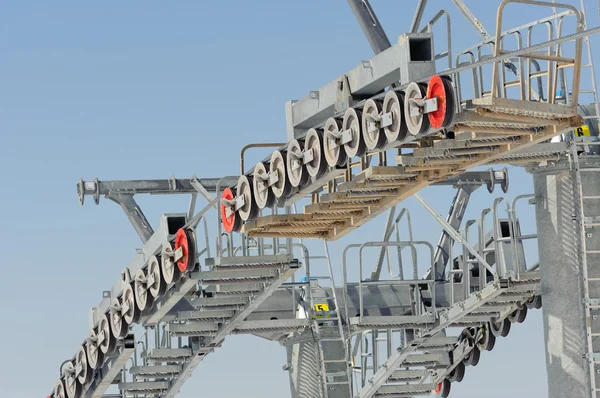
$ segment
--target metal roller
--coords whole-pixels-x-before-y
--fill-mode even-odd
[[[238,209],[238,213],[242,221],[246,221],[250,220],[254,218],[258,215],[260,210],[254,199],[253,186],[253,178],[243,175],[238,179],[237,188],[237,195],[243,198],[244,204]]]
[[[86,345],[87,362],[92,371],[101,367],[104,359],[104,353],[100,349],[98,336],[95,330],[91,330],[87,338]]]
[[[304,143],[295,139],[289,142],[288,146],[286,163],[287,175],[290,182],[293,187],[304,187],[309,180],[309,175],[304,164]]]
[[[235,200],[235,193],[231,188],[226,188],[222,194],[220,205],[221,221],[226,232],[230,233],[233,232],[237,232],[241,229],[242,221],[237,211],[235,211],[235,206],[227,203]],[[227,213],[229,208],[229,214]]]
[[[435,75],[430,78],[427,88],[426,98],[428,99],[437,98],[437,110],[428,113],[427,115],[431,126],[435,129],[447,128],[452,122],[455,108],[454,91],[450,80],[447,76],[442,77]]]
[[[103,354],[107,354],[111,353],[115,350],[116,346],[116,340],[112,331],[112,325],[110,319],[110,314],[103,314],[99,320],[97,336],[98,336],[98,344],[100,349]]]
[[[166,284],[163,278],[161,271],[161,266],[159,260],[156,256],[151,256],[149,260],[147,271],[146,280],[146,285],[148,290],[150,294],[153,299],[157,298],[161,296],[165,293],[166,288]],[[149,301],[150,297],[146,298],[145,308],[150,308],[152,304],[151,305]]]
[[[326,122],[324,128],[324,137],[323,144],[325,157],[329,166],[333,167],[344,166],[347,161],[347,156],[345,151],[342,147],[341,140],[342,123],[338,120],[334,118],[329,118]]]
[[[113,298],[111,303],[110,314],[110,325],[112,333],[115,339],[120,339],[126,336],[128,332],[128,325],[126,322],[122,313],[123,306],[118,298]]]
[[[349,158],[356,157],[360,157],[364,155],[366,151],[366,145],[364,141],[363,136],[361,133],[361,112],[349,107],[345,113],[342,125],[342,132],[349,131],[350,137],[349,141],[344,143],[344,150]]]
[[[406,136],[408,132],[405,119],[404,110],[404,106],[405,96],[403,92],[388,91],[384,98],[382,109],[383,114],[391,114],[391,124],[383,128],[388,142],[392,143],[403,140]]]
[[[367,149],[372,150],[377,149],[381,149],[385,146],[387,139],[382,126],[382,102],[370,99],[365,102],[362,113],[362,133]]]
[[[80,398],[82,393],[82,385],[78,381],[76,374],[75,366],[71,360],[63,365],[64,383],[65,391],[68,398]]]
[[[135,301],[137,306],[140,311],[143,311],[148,308],[152,307],[154,301],[154,297],[149,293],[148,280],[145,270],[139,269],[136,272],[134,279],[134,285]]]
[[[527,314],[527,308],[526,306],[522,306],[522,307],[517,309],[507,317],[511,323],[521,323],[525,321]]]
[[[442,382],[438,384],[438,388],[434,392],[439,395],[438,396],[442,398],[446,398],[449,396],[451,388],[451,384],[450,380],[446,378]]]
[[[255,200],[260,210],[261,209],[268,208],[273,206],[276,198],[269,185],[269,178],[270,176],[269,171],[270,165],[260,161],[255,167],[254,170],[253,188]]]
[[[164,243],[164,248],[161,257],[161,269],[164,282],[168,285],[175,282],[179,280],[181,274],[177,266],[174,261],[174,253],[170,243]]]
[[[405,94],[404,113],[407,127],[410,134],[415,135],[421,134],[425,132],[429,129],[430,125],[428,117],[425,116],[423,108],[420,108],[411,103],[415,100],[420,101],[424,101],[426,98],[426,85],[411,82],[406,89]],[[411,108],[415,108],[415,114],[411,113]]]
[[[140,311],[135,301],[135,293],[131,283],[126,283],[123,289],[122,298],[122,308],[123,306],[122,315],[126,324],[130,325],[139,321]]]
[[[90,382],[93,376],[93,372],[88,362],[86,350],[85,346],[80,345],[76,353],[75,360],[75,366],[77,379],[80,384],[84,385]]]
[[[307,133],[305,140],[305,151],[310,151],[312,159],[306,163],[306,168],[308,173],[311,177],[318,178],[325,174],[327,167],[327,162],[324,157],[323,138],[323,133],[312,128]]]
[[[286,168],[286,153],[282,151],[274,151],[271,157],[270,163],[272,171],[276,171],[278,176],[278,180],[271,186],[272,191],[276,198],[284,198],[290,195],[292,187],[287,175]]]
[[[181,250],[182,257],[177,260],[177,266],[180,272],[190,271],[195,268],[196,262],[196,248],[195,239],[192,230],[188,229],[179,229],[176,234],[175,241],[175,251]]]
[[[496,339],[495,335],[492,332],[489,327],[480,328],[481,332],[481,337],[477,344],[478,348],[482,351],[492,351],[495,345]]]
[[[54,394],[54,398],[67,398],[66,392],[65,389],[64,381],[63,379],[59,379],[56,384],[55,386],[53,396]]]
[[[463,362],[459,362],[456,366],[451,372],[448,376],[448,380],[451,382],[460,382],[464,379],[465,371],[465,366]]]
[[[509,334],[511,327],[511,322],[506,318],[505,318],[501,320],[497,320],[493,319],[489,323],[489,327],[493,334],[497,337],[505,337]]]

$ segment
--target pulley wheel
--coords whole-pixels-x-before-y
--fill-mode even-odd
[[[458,364],[452,371],[448,376],[448,380],[452,382],[460,382],[464,379],[465,371],[465,366],[463,362],[459,362]]]
[[[501,188],[504,193],[507,193],[509,186],[509,182],[508,171],[506,167],[502,169],[502,172],[504,176],[504,180],[501,183]]]
[[[161,268],[159,260],[156,256],[151,256],[149,260],[147,272],[147,278],[151,275],[153,276],[153,283],[146,286],[152,298],[157,298],[161,296],[165,293],[166,288],[166,284],[164,280],[161,272]],[[146,308],[150,308],[152,304],[150,302],[150,297],[148,297],[145,306]]]
[[[304,149],[304,144],[296,139],[290,141],[288,145],[286,165],[288,179],[293,187],[301,187],[305,186],[309,179],[309,175],[304,164],[302,164],[302,159],[296,160],[294,155],[302,156]]]
[[[363,137],[367,149],[371,150],[376,149],[382,149],[386,143],[386,136],[382,128],[376,127],[373,131],[369,132],[369,125],[371,124],[369,121],[368,115],[376,117],[380,117],[382,113],[382,103],[371,99],[370,99],[365,102],[363,109],[362,129]],[[380,127],[380,121],[376,124]]]
[[[490,177],[489,181],[486,182],[486,186],[489,193],[493,193],[495,187],[496,181],[496,179],[494,171],[492,168],[488,169],[488,170]]]
[[[234,200],[235,196],[234,192],[230,188],[226,188],[222,194],[222,199],[220,207],[221,213],[221,220],[225,231],[229,233],[234,232],[238,232],[240,229],[242,224],[238,213],[235,210],[228,218],[226,210],[227,206],[224,204],[223,199],[228,200]]]
[[[260,210],[261,209],[268,208],[273,206],[275,202],[275,196],[274,194],[268,185],[268,181],[262,179],[264,178],[268,178],[269,166],[267,163],[260,162],[255,166],[254,171],[253,188],[255,200]]]
[[[110,323],[112,334],[117,340],[126,336],[128,332],[128,325],[125,320],[120,310],[116,311],[111,309],[110,312]],[[120,308],[121,306],[120,300],[114,297],[110,305]]]
[[[98,340],[98,336],[94,330],[92,329],[87,338],[86,351],[88,364],[91,369],[94,370],[98,368],[102,365],[104,358],[104,353],[100,349]]]
[[[65,375],[64,380],[64,385],[66,394],[68,398],[80,398],[82,391],[82,387],[80,383],[79,383],[75,374],[75,365],[71,362],[67,362],[63,367]]]
[[[507,317],[511,323],[523,323],[526,318],[527,312],[527,308],[528,307],[524,306],[521,308],[516,310]]]
[[[237,189],[236,189],[238,196],[243,197],[244,201],[244,205],[238,209],[238,213],[242,221],[247,221],[252,219],[256,217],[260,211],[254,199],[253,186],[253,178],[243,175],[238,179]]]
[[[439,383],[437,388],[435,392],[439,397],[446,398],[449,396],[451,388],[451,384],[450,380],[446,379],[445,379],[440,383]]]
[[[67,398],[66,392],[65,389],[64,381],[63,379],[59,379],[56,384],[54,390],[54,398]]]
[[[82,344],[78,349],[76,355],[76,369],[81,369],[79,374],[77,374],[77,379],[80,384],[84,385],[90,382],[92,378],[93,374],[92,370],[90,366],[87,358],[86,349]]]
[[[497,337],[505,337],[509,334],[511,326],[511,322],[506,318],[505,318],[501,320],[492,319],[489,323],[489,327],[493,334]]]
[[[542,297],[538,295],[535,295],[529,299],[525,302],[525,306],[529,309],[540,309],[542,306]]]
[[[149,290],[146,273],[143,269],[137,269],[134,279],[134,285],[135,301],[137,306],[140,311],[143,311],[147,308],[151,308],[154,301],[154,297],[149,293]],[[149,273],[149,267],[148,270]]]
[[[347,161],[347,156],[345,151],[340,144],[333,147],[332,143],[340,141],[334,135],[341,133],[342,124],[338,119],[330,118],[326,122],[324,128],[324,135],[323,146],[326,160],[330,167],[344,166]]]
[[[112,332],[112,327],[110,319],[110,313],[108,314],[104,314],[100,317],[97,334],[98,338],[98,343],[100,350],[103,354],[107,354],[113,352],[116,347],[116,340]],[[102,339],[102,341],[99,340]]]
[[[437,75],[435,75],[430,78],[428,85],[426,97],[428,99],[437,98],[438,109],[435,111],[427,114],[429,122],[434,129],[441,129],[449,126],[452,120],[454,112],[454,104],[453,97],[454,93],[450,80],[442,78]]]
[[[175,254],[170,243],[166,242],[163,247],[164,247],[163,252],[161,258],[161,268],[162,274],[164,281],[167,285],[178,281],[181,275],[181,274],[171,255]]]
[[[286,198],[291,192],[292,186],[288,178],[286,170],[286,153],[282,151],[274,151],[271,157],[270,163],[272,171],[277,171],[278,177],[278,181],[271,186],[272,191],[276,198]]]
[[[496,336],[492,333],[489,327],[485,327],[484,326],[482,335],[477,345],[480,350],[492,351],[495,345],[496,340]]]
[[[412,118],[410,111],[410,99],[425,99],[426,95],[426,91],[423,85],[412,82],[408,85],[405,93],[404,114],[407,127],[410,134],[415,135],[421,134],[425,132],[429,129],[429,120],[422,112]]]
[[[384,98],[382,110],[383,114],[388,113],[392,113],[392,124],[383,128],[384,132],[389,143],[403,140],[406,136],[408,132],[408,129],[406,125],[404,110],[404,106],[405,96],[403,92],[388,91]]]
[[[305,165],[309,175],[315,178],[318,178],[325,174],[327,167],[327,162],[324,157],[323,140],[323,133],[311,128],[307,133],[305,140],[305,151],[312,151],[313,159]]]
[[[476,366],[479,362],[481,353],[478,347],[476,345],[470,352],[463,360],[463,364],[470,366]]]
[[[123,305],[127,305],[128,309],[124,312],[122,314],[126,324],[130,325],[139,321],[140,311],[135,301],[135,294],[132,286],[130,283],[126,283],[124,287],[122,295],[122,299]]]
[[[179,229],[176,234],[175,241],[175,252],[180,248],[182,249],[182,256],[177,262],[177,266],[180,272],[185,272],[191,270],[195,267],[196,259],[196,251],[195,240],[192,233],[190,229]]]
[[[344,144],[344,150],[349,158],[356,157],[360,157],[364,155],[366,151],[366,145],[364,141],[363,136],[361,133],[361,112],[349,107],[345,113],[342,125],[342,131],[350,130],[351,140]]]

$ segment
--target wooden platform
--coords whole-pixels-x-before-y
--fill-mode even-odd
[[[336,192],[320,194],[316,203],[305,206],[303,214],[291,215],[275,215],[260,217],[244,225],[242,232],[258,237],[284,237],[323,238],[327,240],[339,239],[400,202],[433,183],[462,173],[471,168],[492,163],[509,163],[530,162],[556,159],[558,155],[546,145],[542,144],[539,151],[523,151],[534,145],[548,140],[583,124],[583,119],[568,106],[507,99],[481,99],[473,102],[471,109],[456,115],[453,128],[455,139],[444,139],[441,135],[425,137],[412,142],[413,152],[396,158],[397,166],[375,166],[365,169],[350,180],[337,184]]]

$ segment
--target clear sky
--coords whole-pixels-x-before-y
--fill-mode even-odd
[[[284,102],[302,97],[373,55],[345,0],[265,1],[155,1],[101,2],[0,0],[0,152],[2,223],[0,234],[2,285],[0,292],[3,320],[0,330],[0,391],[5,398],[46,397],[55,383],[60,363],[73,354],[88,332],[88,310],[100,301],[102,291],[112,286],[141,243],[118,206],[105,200],[98,207],[90,200],[80,208],[74,187],[78,179],[128,179],[182,177],[215,177],[238,174],[239,150],[249,142],[285,141]],[[280,345],[249,336],[228,337],[223,347],[208,357],[181,391],[180,398],[203,396],[269,398],[289,397],[287,373],[282,370],[286,353]],[[485,353],[478,368],[468,368],[464,382],[453,385],[453,397],[546,397],[546,379],[540,311],[535,311],[490,353]],[[409,27],[416,1],[371,0],[392,42]],[[475,31],[447,0],[431,0],[424,19],[429,20],[440,7],[452,13],[454,51],[480,41]],[[140,198],[149,220],[156,224],[161,213],[185,211],[186,199]],[[440,230],[412,199],[403,203],[413,211],[416,238],[436,242]],[[467,0],[467,4],[489,30],[494,31],[497,0]],[[337,244],[340,252],[346,244],[360,242],[367,236],[379,239],[383,221],[381,217]],[[430,188],[423,195],[445,215],[453,194],[450,188]],[[532,190],[531,177],[519,169],[511,169],[511,197]],[[506,15],[506,26],[515,26],[536,17],[524,6]],[[474,217],[493,200],[484,188],[476,193],[469,215]],[[436,37],[436,43],[444,42],[441,29]],[[591,13],[591,25],[597,25],[596,13]],[[261,151],[249,163],[267,154]]]

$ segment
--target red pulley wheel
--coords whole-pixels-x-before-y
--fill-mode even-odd
[[[443,127],[447,127],[451,119],[453,111],[453,93],[451,90],[451,85],[449,82],[445,82],[440,76],[434,74],[429,81],[428,85],[426,98],[431,99],[437,96],[438,104],[438,109],[435,111],[427,114],[431,125],[434,129],[439,129]]]
[[[179,229],[176,234],[175,243],[175,251],[182,247],[182,256],[177,262],[177,266],[180,271],[184,272],[193,268],[195,261],[194,255],[195,251],[195,247],[192,234],[188,231],[181,229]]]
[[[221,218],[223,226],[226,232],[230,233],[234,231],[239,231],[241,224],[241,220],[236,211],[228,217],[225,204],[221,200]],[[232,190],[230,188],[226,188],[223,192],[222,199],[229,200],[233,200],[235,197]]]

